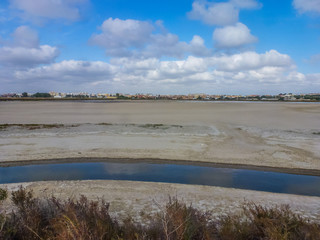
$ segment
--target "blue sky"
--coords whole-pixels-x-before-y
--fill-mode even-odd
[[[50,91],[65,92],[136,93],[173,94],[203,93],[216,94],[276,94],[282,92],[307,93],[320,91],[320,0],[269,0],[263,1],[251,0],[205,1],[207,0],[146,1],[108,0],[104,1],[88,0],[1,0],[0,5],[0,93],[29,91],[27,92]]]

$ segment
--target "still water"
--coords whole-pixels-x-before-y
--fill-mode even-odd
[[[126,180],[174,183],[193,184],[216,186],[263,191],[279,193],[284,193],[314,196],[320,196],[320,176],[311,176],[270,172],[251,170],[209,167],[201,166],[170,164],[134,163],[93,162],[91,163],[73,163],[32,165],[9,167],[0,167],[0,184],[38,181],[59,180]]]

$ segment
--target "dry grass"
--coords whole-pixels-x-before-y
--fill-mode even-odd
[[[79,125],[80,124],[67,125],[67,126],[63,124],[0,124],[0,131],[3,130],[5,130],[10,127],[17,127],[23,129],[31,130],[44,129],[60,128],[65,127],[78,127]]]
[[[99,123],[95,125],[105,126],[109,126],[114,124],[111,123]]]
[[[243,213],[240,215],[233,215],[222,218],[216,225],[219,233],[220,239],[237,239],[241,240],[254,239],[290,240],[309,239],[320,239],[320,224],[312,223],[310,221],[299,216],[293,213],[292,212],[287,205],[273,208],[268,208],[252,203],[248,203],[243,206]]]
[[[165,206],[159,206],[159,213],[148,223],[143,225],[133,222],[130,218],[120,223],[109,215],[109,205],[102,200],[98,201],[90,201],[83,197],[76,201],[62,201],[53,197],[46,199],[40,199],[34,198],[32,193],[22,188],[10,194],[14,209],[10,214],[0,214],[0,239],[62,239],[66,240],[73,239],[111,239],[164,239],[168,240],[185,239],[236,239],[268,239],[277,240],[320,239],[320,224],[312,223],[292,213],[287,206],[272,208],[267,208],[250,203],[244,205],[242,214],[213,218],[211,214],[198,210],[179,201],[175,198],[169,200]],[[4,194],[2,200],[8,195]]]
[[[10,127],[17,127],[30,130],[41,129],[59,128],[64,127],[64,125],[62,124],[0,124],[0,130],[4,130]]]

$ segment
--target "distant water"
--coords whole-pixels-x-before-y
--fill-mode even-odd
[[[11,183],[56,180],[127,180],[174,183],[191,184],[215,186],[263,191],[278,193],[283,193],[316,196],[320,196],[320,176],[311,176],[269,172],[251,170],[209,167],[187,165],[165,164],[139,163],[121,163],[99,162],[91,163],[78,163],[48,164],[6,167],[0,167],[0,184]]]

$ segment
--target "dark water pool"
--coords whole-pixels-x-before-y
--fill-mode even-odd
[[[314,196],[320,196],[320,176],[311,176],[259,171],[252,170],[221,168],[188,165],[168,164],[132,163],[91,162],[93,163],[73,163],[32,165],[9,167],[0,167],[0,183],[12,183],[38,181],[59,180],[96,180],[100,179],[144,181],[173,183],[194,184],[216,186],[254,190],[265,191],[270,192],[296,194]]]

